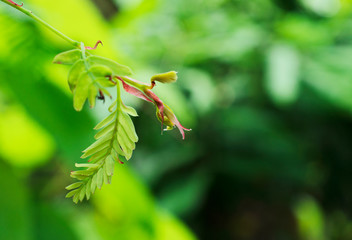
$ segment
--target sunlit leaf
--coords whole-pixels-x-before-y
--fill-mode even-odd
[[[107,58],[102,57],[98,56],[91,56],[89,57],[88,58],[88,62],[92,65],[102,65],[109,68],[113,71],[114,75],[120,76],[120,75],[124,76],[128,76],[133,74],[131,69],[128,67],[120,64]]]
[[[59,54],[55,56],[53,62],[57,64],[71,65],[73,64],[77,61],[81,59],[81,51],[77,49],[73,49],[75,50],[70,50]]]

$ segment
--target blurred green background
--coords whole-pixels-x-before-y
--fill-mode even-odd
[[[160,135],[160,125],[156,119],[154,107],[131,96],[123,96],[126,103],[137,108],[140,117],[133,119],[140,139],[131,161],[123,165],[117,165],[113,182],[96,193],[91,201],[76,205],[64,197],[66,193],[64,187],[73,182],[69,175],[82,150],[93,142],[93,126],[107,114],[105,106],[101,103],[93,110],[86,109],[80,113],[73,111],[71,95],[66,80],[68,68],[52,64],[53,56],[72,47],[46,29],[0,2],[0,240],[74,239],[173,240],[210,239],[262,240],[352,240],[352,234],[352,0],[346,0],[128,0],[83,0],[71,1],[23,0],[25,6],[72,38],[92,47],[97,40],[102,40],[104,45],[93,53],[110,58],[133,68],[136,78],[146,82],[153,74],[173,70],[179,71],[179,81],[172,85],[158,85],[155,92],[171,106],[184,126],[193,129],[183,142],[177,130]]]

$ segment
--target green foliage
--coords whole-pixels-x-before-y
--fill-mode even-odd
[[[109,108],[111,114],[96,126],[95,129],[100,131],[94,136],[96,141],[83,151],[84,153],[81,158],[85,158],[90,157],[89,164],[76,164],[76,167],[84,168],[86,169],[71,172],[71,177],[79,180],[80,182],[69,185],[66,189],[71,191],[65,196],[68,198],[72,197],[74,202],[77,203],[85,198],[88,200],[97,188],[101,189],[102,185],[111,183],[111,178],[114,172],[115,162],[123,163],[120,159],[120,155],[129,161],[135,148],[135,144],[138,140],[133,123],[129,115],[133,116],[137,116],[136,111],[132,108],[124,105],[120,97],[120,87],[117,81],[121,81],[125,90],[130,93],[147,101],[154,103],[157,108],[157,117],[161,123],[167,126],[166,130],[172,129],[177,125],[184,139],[183,129],[188,130],[180,124],[171,109],[158,98],[154,93],[150,91],[155,85],[155,81],[163,83],[171,83],[177,81],[177,73],[173,71],[156,75],[152,77],[150,86],[127,77],[133,74],[131,69],[112,60],[98,56],[94,56],[87,52],[82,42],[79,49],[70,50],[59,54],[54,58],[53,62],[57,64],[72,65],[68,77],[68,84],[73,94],[73,106],[76,111],[81,111],[87,99],[92,109],[95,105],[96,98],[105,100],[104,94],[111,96],[107,88],[117,86],[117,98]]]
[[[309,1],[262,0],[244,1],[235,0],[195,1],[180,0],[168,1],[109,1],[119,4],[119,13],[107,23],[90,1],[61,0],[59,4],[42,0],[27,0],[23,2],[41,10],[41,15],[74,38],[90,44],[99,38],[104,39],[105,47],[91,52],[135,67],[138,79],[172,68],[179,70],[179,85],[165,86],[156,82],[161,91],[156,92],[189,126],[198,126],[186,143],[176,140],[174,134],[159,135],[160,127],[151,120],[156,113],[140,102],[125,97],[124,102],[145,113],[133,121],[139,137],[138,147],[128,165],[117,165],[112,180],[113,184],[103,186],[87,203],[77,206],[61,198],[66,194],[62,186],[72,182],[67,173],[74,161],[81,162],[76,155],[93,141],[93,121],[109,114],[104,112],[108,107],[97,101],[96,109],[88,113],[86,106],[79,113],[73,112],[68,86],[63,80],[67,75],[66,66],[59,67],[49,63],[54,54],[67,49],[67,45],[31,22],[8,11],[5,4],[0,15],[0,115],[0,160],[8,163],[3,176],[5,189],[0,225],[4,238],[19,239],[23,236],[34,239],[71,238],[62,221],[53,221],[54,211],[62,217],[76,235],[76,239],[146,239],[187,239],[176,225],[163,214],[165,210],[181,217],[200,239],[271,239],[306,240],[310,239],[352,240],[351,224],[352,198],[350,187],[352,180],[351,122],[352,98],[350,57],[352,53],[351,20],[351,0],[311,1],[309,8],[300,3]],[[53,153],[43,155],[47,164],[41,167],[32,160],[37,154],[25,150],[40,142],[31,132],[20,132],[24,128],[32,128],[17,120],[23,116],[35,122],[55,141]],[[318,9],[329,3],[340,3],[340,10],[333,15],[321,15]],[[17,193],[20,189],[8,183],[19,182],[30,194],[25,208],[17,200],[25,199]],[[23,161],[29,165],[18,168],[14,151],[26,157]],[[6,117],[16,106],[20,106],[22,115]],[[104,81],[111,93],[115,91],[110,81]],[[38,207],[31,206],[49,204],[38,214]],[[39,236],[30,233],[41,231]],[[13,170],[13,178],[7,175]],[[28,215],[26,222],[20,219]],[[18,204],[20,212],[13,207]]]
[[[81,51],[77,49],[73,49],[59,54],[54,58],[53,63],[59,64],[70,65],[74,64],[75,63],[82,58],[82,53]]]
[[[99,131],[95,136],[96,141],[86,149],[83,152],[82,158],[90,157],[89,164],[76,164],[76,167],[87,169],[70,172],[72,177],[81,181],[69,185],[66,189],[71,191],[65,196],[68,198],[72,197],[74,202],[82,201],[86,197],[88,201],[90,197],[95,192],[96,188],[101,189],[103,183],[110,184],[112,175],[114,174],[115,162],[123,163],[118,156],[123,156],[126,160],[130,159],[135,148],[135,144],[138,140],[133,123],[128,114],[132,112],[132,115],[136,115],[135,110],[129,107],[125,107],[121,101],[119,92],[121,88],[117,87],[118,95],[118,99],[111,105],[109,109],[112,113],[94,128]],[[87,53],[83,43],[81,43],[81,50],[75,49],[58,54],[54,59],[53,63],[60,64],[73,65],[69,71],[68,80],[69,87],[73,94],[73,100],[75,111],[81,111],[87,99],[91,108],[95,106],[95,101],[98,96],[104,99],[103,93],[110,94],[106,87],[115,87],[116,83],[112,80],[114,76],[125,75],[131,75],[132,71],[127,67],[105,58],[91,55]],[[127,109],[126,113],[123,109]]]
[[[70,89],[73,94],[73,106],[76,111],[81,111],[87,99],[91,108],[95,106],[96,98],[106,101],[104,94],[111,96],[107,88],[117,86],[117,98],[109,108],[111,114],[94,128],[97,130],[101,129],[95,136],[96,141],[86,149],[83,152],[82,158],[90,157],[89,164],[76,164],[76,167],[86,168],[85,169],[71,172],[71,177],[79,180],[80,182],[69,185],[66,189],[71,191],[65,196],[68,198],[72,197],[74,202],[82,201],[86,197],[88,201],[90,197],[95,192],[96,188],[100,189],[104,183],[111,184],[111,178],[114,172],[115,162],[123,163],[118,156],[123,156],[126,160],[130,159],[138,138],[132,121],[128,114],[134,116],[138,115],[133,108],[124,106],[120,97],[120,87],[117,81],[121,81],[125,90],[130,93],[147,101],[154,103],[157,108],[157,117],[161,123],[167,126],[166,130],[171,130],[177,125],[184,139],[184,134],[183,130],[188,130],[181,125],[170,108],[159,99],[154,93],[150,91],[155,85],[156,81],[163,83],[171,83],[177,81],[177,72],[173,71],[156,75],[151,78],[151,85],[146,85],[128,77],[133,74],[130,68],[120,64],[107,58],[92,55],[85,50],[88,49],[94,50],[101,41],[97,41],[95,48],[85,47],[81,41],[79,49],[75,49],[60,53],[54,58],[53,62],[57,64],[72,65],[68,77],[68,84]]]
[[[119,101],[117,104],[116,102],[111,106],[115,108],[110,115],[99,123],[95,128],[96,130],[100,130],[95,136],[96,142],[83,151],[82,158],[90,157],[89,164],[76,164],[76,167],[85,168],[87,169],[72,172],[70,176],[81,181],[74,183],[65,188],[70,191],[65,197],[73,197],[74,202],[82,201],[85,197],[89,199],[91,195],[95,192],[96,188],[100,189],[104,183],[109,184],[111,183],[111,178],[114,172],[115,162],[124,163],[120,160],[120,156],[123,156],[127,161],[131,158],[133,150],[135,149],[135,144],[138,140],[132,120],[127,113],[132,112],[135,117],[135,115],[132,109],[133,108],[121,107],[123,103]],[[128,111],[123,110],[128,108]]]
[[[120,87],[117,81],[121,81],[125,90],[130,93],[147,101],[154,103],[157,107],[157,116],[161,123],[167,126],[166,130],[170,130],[177,125],[184,139],[183,129],[185,129],[178,121],[172,110],[157,97],[150,89],[155,86],[155,81],[166,83],[176,82],[177,78],[177,73],[173,71],[153,76],[151,80],[152,86],[141,83],[133,79],[126,77],[132,74],[130,68],[103,57],[94,56],[87,52],[83,43],[81,43],[81,50],[75,49],[58,54],[54,59],[54,63],[61,64],[72,65],[68,77],[68,84],[73,94],[73,104],[76,111],[81,111],[87,99],[91,108],[95,106],[96,98],[105,100],[104,94],[111,96],[107,88],[117,86],[117,98],[109,108],[111,114],[96,126],[95,129],[100,131],[94,136],[96,141],[86,149],[83,152],[82,158],[90,157],[89,164],[76,164],[76,167],[86,168],[83,170],[73,171],[70,176],[79,180],[80,182],[69,185],[66,189],[71,191],[65,196],[68,198],[72,197],[74,202],[82,201],[86,197],[88,201],[90,197],[95,192],[96,188],[100,189],[104,183],[111,184],[111,178],[114,172],[115,162],[123,163],[120,159],[120,155],[129,161],[135,148],[135,144],[138,140],[133,123],[129,115],[133,116],[137,116],[136,112],[133,108],[125,106],[122,102],[120,95]]]
[[[100,93],[100,98],[103,92],[110,95],[106,87],[113,87],[117,83],[112,80],[113,76],[125,75],[127,76],[132,74],[132,71],[127,67],[105,58],[97,56],[92,56],[86,52],[83,42],[81,45],[81,50],[77,49],[67,51],[59,54],[54,58],[53,62],[57,64],[73,65],[69,71],[68,80],[69,87],[73,94],[73,100],[75,111],[81,111],[87,98],[92,109],[95,105],[95,99]]]
[[[55,37],[26,17],[8,10],[8,6],[0,3],[0,49],[0,168],[2,183],[2,207],[0,213],[0,239],[11,239],[15,240],[34,239],[172,239],[167,234],[177,239],[196,239],[181,221],[158,207],[147,186],[134,174],[130,164],[120,165],[112,180],[114,184],[106,186],[88,203],[78,206],[71,204],[69,199],[64,199],[65,191],[63,187],[71,182],[68,172],[75,161],[84,162],[78,158],[82,148],[92,143],[95,114],[99,118],[104,115],[103,110],[110,105],[97,104],[95,111],[88,112],[88,108],[84,107],[80,113],[73,110],[71,97],[67,83],[63,81],[67,75],[67,67],[50,64],[55,54],[68,48],[66,43]],[[64,1],[57,4],[32,0],[25,0],[24,5],[43,10],[40,14],[49,20],[52,15],[51,6],[59,18],[64,17],[63,22],[59,19],[49,21],[54,23],[61,22],[60,26],[64,31],[73,33],[85,42],[92,42],[99,36],[108,42],[108,32],[95,9],[89,4],[78,1]],[[129,62],[125,57],[116,54],[114,44],[107,44],[102,48],[98,49],[99,53],[110,58],[119,57],[120,61]],[[90,30],[94,27],[95,31],[84,31],[70,20],[78,18]],[[121,105],[122,110],[130,115],[138,116],[133,108]],[[159,137],[160,127],[155,123],[154,137]],[[110,208],[111,204],[122,206],[123,212],[117,207]],[[48,137],[41,139],[37,136],[42,132]],[[110,81],[104,81],[108,88],[112,86]],[[62,14],[66,11],[74,11],[75,14]],[[141,75],[148,75],[140,68]],[[110,88],[110,92],[116,91],[116,88]],[[144,119],[144,125],[151,121]],[[163,215],[169,215],[167,222]],[[168,139],[172,135],[162,137]],[[117,235],[109,234],[116,231]],[[82,184],[80,180],[76,185]],[[120,160],[125,159],[121,155]]]
[[[129,76],[133,74],[132,70],[128,67],[115,62],[109,59],[103,57],[97,56],[89,56],[87,60],[89,64],[94,65],[102,65],[107,67],[111,69],[114,75],[119,76]]]

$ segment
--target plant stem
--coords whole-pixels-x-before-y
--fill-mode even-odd
[[[148,89],[151,89],[152,87],[151,85],[147,85],[147,84],[141,82],[126,76],[122,76],[118,78],[122,78],[122,80],[123,80],[127,83],[138,89],[142,91],[144,91]]]
[[[20,11],[21,12],[35,20],[37,22],[38,22],[43,25],[47,28],[49,29],[57,35],[68,42],[75,47],[79,48],[81,43],[70,38],[58,30],[53,27],[43,20],[31,12],[31,11],[20,6],[17,6],[10,2],[6,0],[0,0],[1,1]]]

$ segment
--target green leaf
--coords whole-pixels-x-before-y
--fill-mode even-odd
[[[106,134],[114,130],[115,124],[115,122],[111,122],[111,123],[98,132],[94,137],[95,139],[99,139],[100,138]]]
[[[94,194],[97,187],[97,174],[96,174],[92,177],[91,190],[92,194]]]
[[[103,120],[98,124],[96,125],[94,129],[97,130],[105,126],[111,122],[112,121],[113,121],[116,116],[116,114],[114,113],[112,114],[111,114]]]
[[[94,171],[95,170],[88,169],[86,170],[80,170],[71,172],[71,175],[72,177],[77,176],[90,176]]]
[[[121,105],[121,109],[126,113],[130,115],[130,116],[137,117],[138,115],[135,109],[129,106],[127,106],[122,103]]]
[[[117,100],[115,100],[109,107],[109,109],[108,107],[109,112],[113,112],[113,110],[117,104]],[[114,116],[115,116],[115,115],[114,114]]]
[[[76,179],[80,181],[84,180],[89,176],[85,175],[74,174],[70,173],[72,174],[70,175],[71,177]]]
[[[77,204],[79,200],[80,195],[78,191],[73,197],[73,202]]]
[[[102,57],[98,56],[91,56],[87,58],[89,64],[93,65],[102,65],[107,67],[111,69],[114,75],[119,76],[128,76],[133,74],[132,70],[128,67],[120,64],[107,58]]]
[[[104,174],[104,181],[106,184],[110,184],[111,182],[111,176],[109,176],[105,173]],[[104,171],[105,172],[106,172],[106,166],[105,164]]]
[[[87,183],[86,186],[86,192],[87,200],[89,200],[91,195],[91,190],[92,178],[90,178]]]
[[[84,167],[91,168],[95,168],[99,167],[99,164],[95,164],[85,163],[87,164],[83,163],[81,164],[77,163],[76,162],[75,167],[81,168]]]
[[[102,145],[98,146],[95,148],[87,150],[81,157],[81,158],[85,158],[90,156],[102,150],[108,150],[109,146],[109,140],[108,140]]]
[[[129,144],[129,140],[127,136],[124,133],[123,127],[118,130],[118,141],[121,148],[127,161],[128,160],[131,158],[132,152],[128,145]]]
[[[114,141],[113,144],[113,148],[116,152],[118,154],[122,156],[125,156],[125,154],[122,150],[119,144],[118,145],[118,141]]]
[[[94,153],[99,151],[105,148],[106,147],[108,147],[112,137],[113,133],[108,133],[99,139],[91,145],[86,149],[82,152],[84,152],[88,154],[88,152],[92,152]]]
[[[99,170],[96,175],[97,175],[97,186],[100,190],[102,186],[104,181],[104,172],[102,167],[100,170],[99,168]]]
[[[93,108],[95,105],[96,96],[98,95],[98,88],[93,84],[91,84],[89,88],[88,97],[90,107]]]
[[[108,151],[108,147],[109,147],[108,145],[109,141],[106,141],[105,144],[92,149],[90,149],[85,152],[84,153],[81,157],[81,158],[85,158],[97,153],[101,151]]]
[[[108,153],[108,149],[104,149],[102,150],[97,152],[92,155],[89,160],[92,163],[94,163],[98,161],[102,158],[106,156]],[[83,158],[84,158],[84,156],[80,157]]]
[[[89,72],[91,72],[94,76],[98,77],[102,77],[104,78],[112,75],[113,72],[112,71],[109,67],[102,65],[96,65],[92,66],[89,70]]]
[[[77,61],[81,59],[81,51],[77,49],[73,49],[75,50],[70,50],[65,52],[59,53],[61,54],[56,55],[53,61],[53,63],[60,64],[69,65],[73,64]]]
[[[107,79],[109,78],[101,77],[97,77],[95,81],[101,85],[103,87],[112,87],[116,86],[116,83],[114,81]]]
[[[130,141],[136,142],[138,141],[138,137],[135,131],[134,125],[132,121],[128,115],[124,113],[121,113],[119,116],[119,123],[121,124],[129,138],[132,140]]]
[[[117,154],[115,150],[114,150],[112,151],[111,152],[111,156],[116,163],[117,161],[118,163],[119,159],[118,156],[119,158],[118,152]]]
[[[84,183],[80,182],[77,182],[75,183],[74,183],[66,187],[67,190],[70,190],[75,189],[79,187]]]
[[[73,195],[77,193],[80,189],[76,189],[74,190],[73,190],[67,193],[65,197],[68,198],[72,197]]]
[[[105,162],[106,168],[106,173],[108,176],[112,176],[114,172],[115,162],[112,156],[110,155],[109,155],[106,160],[106,164]]]
[[[85,66],[83,60],[80,60],[76,62],[71,68],[68,75],[68,83],[71,91],[73,92],[74,88],[75,89],[80,76],[85,70]]]
[[[74,89],[74,97],[73,99],[74,103],[74,107],[76,111],[81,111],[86,100],[88,96],[89,89],[90,79],[86,71],[80,75],[75,91]]]
[[[86,190],[86,185],[83,185],[81,189],[80,190],[79,200],[82,202],[85,196]]]
[[[131,154],[133,149],[134,151],[135,147],[135,142],[133,141],[129,138],[127,133],[126,132],[126,131],[122,125],[120,123],[120,126],[118,134],[118,140],[120,141],[122,141],[131,152]],[[122,138],[119,140],[119,135]]]
[[[103,169],[103,183],[107,183],[106,184],[108,183],[108,179],[107,170],[106,164],[105,163],[102,169]]]

